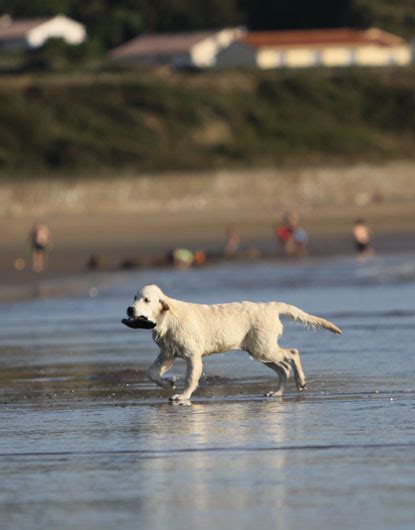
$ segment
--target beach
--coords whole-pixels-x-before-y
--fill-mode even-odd
[[[415,521],[415,19],[411,0],[348,0],[344,2],[151,1],[27,2],[10,0],[0,20],[0,530],[413,530]]]
[[[50,293],[62,290],[62,278],[74,288],[74,277],[85,285],[91,281],[86,274],[86,262],[93,255],[99,258],[101,272],[120,271],[124,262],[137,262],[152,265],[155,259],[163,258],[174,248],[183,247],[218,255],[223,251],[227,226],[238,226],[241,238],[241,248],[247,256],[280,259],[280,250],[275,235],[275,228],[286,210],[299,212],[301,224],[310,236],[310,257],[353,255],[354,249],[351,234],[353,222],[358,218],[366,218],[373,232],[375,249],[381,254],[413,251],[415,239],[415,185],[412,177],[415,165],[409,162],[397,162],[380,166],[368,165],[344,167],[226,172],[202,175],[166,175],[122,178],[118,181],[94,179],[1,183],[0,188],[0,202],[2,206],[2,259],[0,263],[1,299],[23,298],[38,292]],[[36,275],[30,269],[30,255],[27,235],[34,221],[39,219],[48,224],[51,234],[48,271]],[[18,257],[26,262],[23,270],[16,270],[14,264]]]
[[[293,180],[270,179],[270,174],[257,175],[250,189],[248,174],[222,176],[208,182],[182,177],[166,182],[166,176],[110,182],[17,183],[0,186],[3,227],[0,293],[0,403],[0,470],[7,479],[0,487],[1,529],[42,530],[79,527],[91,529],[133,528],[176,529],[275,526],[289,530],[301,524],[312,530],[350,529],[412,530],[414,481],[413,450],[414,367],[415,201],[409,164],[395,187],[387,177],[392,168],[337,172],[340,194],[325,171],[298,174]],[[158,353],[149,331],[128,329],[120,323],[138,287],[158,283],[168,295],[193,302],[218,303],[239,300],[288,302],[334,322],[344,330],[339,338],[324,331],[312,332],[286,322],[281,345],[300,349],[308,383],[306,391],[299,394],[291,381],[282,400],[263,396],[276,385],[274,373],[241,351],[211,356],[206,360],[200,386],[189,403],[178,405],[168,403],[169,393],[150,383],[145,372]],[[285,211],[296,211],[311,240],[308,257],[283,257],[274,232]],[[31,272],[27,233],[35,220],[46,222],[52,234],[46,272]],[[376,255],[370,259],[356,260],[351,231],[355,219],[364,218],[372,230]],[[208,259],[203,266],[186,269],[174,268],[166,259],[167,251],[180,247],[205,250]],[[237,225],[241,239],[240,252],[230,260],[223,253],[226,229]],[[170,372],[179,387],[183,384],[184,366],[180,360]],[[86,266],[92,254],[100,261],[94,271]],[[14,265],[20,257],[26,266],[18,271]]]

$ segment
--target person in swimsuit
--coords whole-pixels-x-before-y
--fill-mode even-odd
[[[286,212],[283,217],[282,222],[275,230],[275,235],[276,235],[283,253],[286,256],[292,256],[303,257],[308,254],[308,235],[305,229],[299,225],[299,216],[294,212]]]
[[[295,250],[295,246],[293,238],[293,234],[297,223],[297,215],[286,212],[283,216],[282,223],[276,227],[275,232],[281,248],[284,255],[290,255],[294,254]]]
[[[374,251],[371,240],[371,233],[369,228],[365,220],[361,219],[357,219],[354,224],[352,232],[354,244],[358,259],[365,258],[374,254]]]
[[[31,249],[32,259],[32,270],[35,272],[41,272],[45,270],[46,266],[46,252],[48,248],[50,236],[50,232],[48,227],[46,225],[39,222],[35,222],[32,227],[29,233],[28,237]]]
[[[226,240],[224,248],[224,252],[225,256],[234,256],[238,252],[240,245],[240,235],[239,230],[236,225],[228,225],[226,233]]]

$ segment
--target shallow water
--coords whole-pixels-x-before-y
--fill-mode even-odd
[[[273,527],[284,529],[305,527],[309,530],[342,528],[413,529],[415,518],[415,257],[378,258],[360,266],[350,259],[285,264],[225,265],[193,271],[150,271],[117,276],[111,284],[106,281],[82,297],[38,300],[0,305],[0,403],[0,529],[110,529],[117,528],[190,529]],[[340,338],[323,330],[312,332],[287,323],[281,344],[300,348],[309,388],[299,395],[291,382],[283,399],[266,399],[261,396],[276,384],[273,372],[239,352],[207,358],[202,383],[190,406],[167,403],[168,394],[146,380],[145,371],[157,352],[149,332],[124,328],[119,322],[137,287],[155,282],[171,295],[191,301],[216,302],[235,300],[283,300],[330,319],[345,330]],[[171,373],[182,378],[184,366],[178,362]]]

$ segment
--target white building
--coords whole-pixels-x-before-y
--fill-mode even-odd
[[[175,67],[184,68],[188,67],[203,68],[211,67],[215,65],[218,53],[244,34],[243,28],[226,28],[221,30],[201,31],[167,34],[149,34],[138,37],[112,50],[109,55],[112,62],[121,66],[133,66],[141,64],[152,65],[169,65]]]
[[[411,47],[400,37],[376,28],[361,30],[346,28],[337,29],[269,31],[253,32],[247,33],[224,49],[219,52],[217,59],[217,65],[221,67],[254,67],[264,69],[314,67],[324,66],[328,67],[349,66],[372,66],[405,65],[411,64]]]
[[[86,31],[83,25],[65,16],[61,15],[45,18],[21,19],[13,19],[7,15],[0,17],[0,49],[15,50],[26,50],[41,47],[48,40],[52,38],[59,38],[72,45],[78,45],[85,41],[86,37]]]

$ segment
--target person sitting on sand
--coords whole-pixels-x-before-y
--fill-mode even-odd
[[[194,253],[190,249],[184,248],[175,248],[172,253],[173,263],[175,268],[182,269],[187,269],[193,266],[194,260]]]
[[[46,267],[46,253],[49,243],[50,233],[49,229],[46,225],[39,222],[35,222],[32,227],[29,233],[28,237],[31,249],[32,259],[32,270],[35,272],[42,272]]]
[[[352,233],[358,260],[359,259],[365,258],[374,255],[374,250],[371,241],[371,233],[369,228],[365,220],[361,219],[357,219],[354,223]]]

